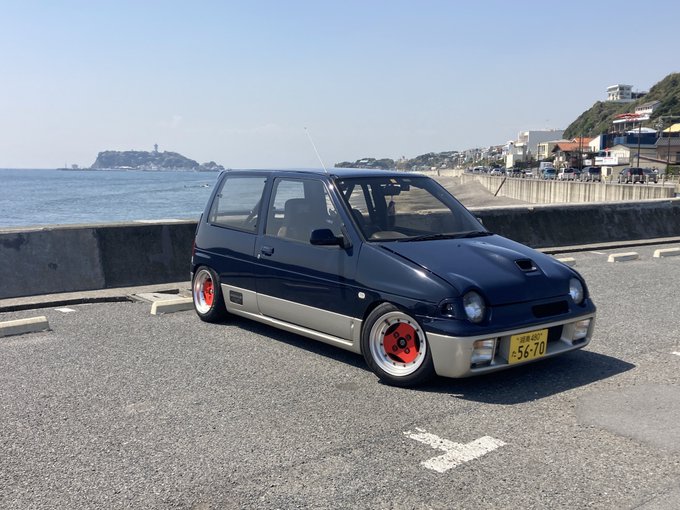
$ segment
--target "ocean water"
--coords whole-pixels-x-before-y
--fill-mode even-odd
[[[89,223],[121,222],[139,220],[182,219],[197,219],[203,211],[219,173],[176,172],[28,170],[0,169],[0,228],[43,225]]]

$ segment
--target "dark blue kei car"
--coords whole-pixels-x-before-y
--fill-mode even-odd
[[[202,320],[216,323],[232,313],[359,353],[380,379],[392,385],[407,386],[418,384],[433,376],[462,377],[496,371],[581,348],[589,344],[594,328],[595,308],[581,275],[553,258],[490,232],[445,189],[427,176],[400,172],[347,169],[326,171],[223,171],[198,226],[192,258],[192,285],[195,310]]]

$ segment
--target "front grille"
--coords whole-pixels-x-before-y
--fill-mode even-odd
[[[558,301],[558,302],[536,305],[532,307],[532,312],[536,318],[543,318],[567,313],[569,312],[568,302],[564,301]]]

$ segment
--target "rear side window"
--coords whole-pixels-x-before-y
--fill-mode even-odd
[[[212,205],[210,213],[209,222],[215,225],[251,232],[256,232],[257,228],[260,204],[266,180],[266,176],[229,176],[224,179]]]
[[[312,232],[319,229],[330,229],[336,237],[341,233],[339,216],[322,182],[318,180],[281,178],[275,180],[265,233],[276,237],[308,243]]]

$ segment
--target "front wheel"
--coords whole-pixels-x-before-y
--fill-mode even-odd
[[[388,303],[384,303],[374,309],[368,317],[362,330],[361,341],[361,349],[367,363],[372,370],[381,380],[387,384],[404,387],[413,386],[424,383],[434,375],[432,356],[425,333],[419,324],[414,318]]]
[[[192,284],[192,290],[193,302],[195,310],[200,319],[206,322],[218,322],[226,318],[227,313],[218,277],[214,270],[206,266],[202,266],[195,272]]]

